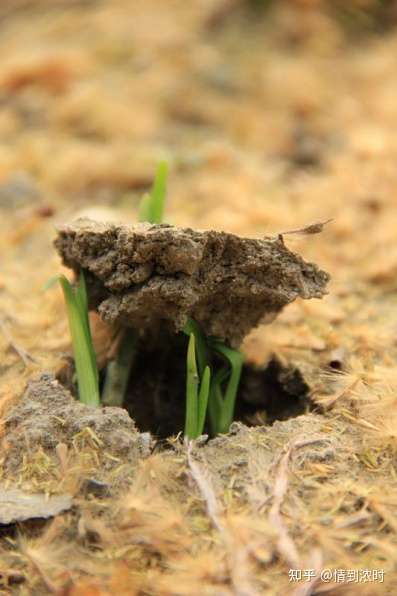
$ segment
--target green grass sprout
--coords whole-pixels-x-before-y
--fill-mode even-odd
[[[207,368],[209,377],[205,382],[209,382],[209,395],[205,401],[201,402],[208,410],[212,433],[214,435],[228,432],[234,417],[235,404],[240,380],[243,362],[243,357],[240,352],[229,347],[219,340],[212,338],[207,338],[198,323],[190,318],[184,326],[183,332],[189,336],[186,401],[187,406],[186,420],[195,419],[196,414],[194,410],[196,406],[197,398],[193,401],[193,387],[194,379],[201,380],[201,387],[204,383],[204,375]],[[213,374],[213,357],[216,353],[225,361],[225,365]],[[206,412],[200,412],[204,417],[201,433],[204,426]],[[187,423],[184,431],[188,437],[193,438],[187,432]],[[189,407],[193,407],[193,413],[188,412]],[[194,348],[190,345],[194,336]],[[194,377],[194,366],[196,366],[196,377]],[[193,349],[195,354],[194,360],[192,354]]]
[[[198,409],[198,415],[197,436],[202,435],[204,430],[207,412],[207,409],[210,391],[211,373],[209,366],[206,366],[201,380],[199,396],[198,401],[199,408]]]
[[[200,376],[203,376],[205,368],[209,362],[209,352],[206,337],[202,330],[200,326],[197,322],[190,318],[189,318],[184,327],[183,332],[190,337],[191,334],[193,334],[195,338],[195,346],[197,354],[197,358],[198,368]]]
[[[216,340],[213,344],[213,349],[227,361],[229,368],[221,368],[219,375],[215,377],[213,385],[213,391],[210,399],[215,400],[215,406],[209,410],[212,430],[214,434],[226,433],[229,429],[234,417],[235,404],[240,380],[243,363],[243,357],[241,352],[233,349]],[[221,386],[227,381],[226,388],[223,396]],[[210,414],[215,411],[215,416]]]
[[[210,386],[210,370],[208,366],[205,367],[201,381],[199,375],[197,364],[195,344],[196,342],[194,333],[190,333],[187,354],[186,402],[185,435],[188,439],[197,439],[203,432],[205,423]]]
[[[208,411],[212,435],[216,435],[220,426],[219,421],[221,417],[223,401],[222,386],[228,376],[228,367],[224,367],[217,371],[213,378],[210,389],[210,392],[208,404]]]
[[[168,165],[166,161],[161,161],[157,168],[153,185],[150,193],[145,195],[142,199],[139,208],[139,221],[143,222],[147,222],[155,224],[159,224],[163,222],[166,193],[168,170]]]
[[[88,303],[85,276],[81,270],[77,287],[73,287],[69,280],[63,275],[58,276],[50,280],[46,287],[50,287],[55,281],[59,281],[63,292],[66,306],[73,349],[76,370],[79,400],[86,405],[100,406],[99,385],[99,378],[88,315]]]

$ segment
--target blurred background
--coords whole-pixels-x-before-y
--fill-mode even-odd
[[[293,396],[307,391],[323,416],[311,415],[210,442],[197,457],[198,473],[187,470],[183,449],[164,450],[161,443],[135,474],[135,455],[130,462],[135,476],[130,496],[115,503],[112,485],[130,474],[123,460],[112,457],[104,443],[80,432],[52,458],[25,438],[20,444],[21,471],[9,478],[17,486],[25,477],[35,492],[71,491],[77,495],[72,511],[47,524],[4,526],[0,557],[0,591],[69,594],[254,594],[256,584],[267,594],[315,593],[313,582],[299,587],[288,582],[287,566],[344,570],[385,571],[385,580],[331,585],[332,594],[396,594],[397,282],[397,0],[0,0],[0,438],[10,406],[20,398],[29,379],[45,371],[70,384],[73,373],[70,337],[62,293],[58,287],[43,291],[48,279],[64,271],[53,247],[56,227],[84,213],[96,218],[136,222],[139,200],[151,185],[158,162],[166,158],[170,167],[166,222],[181,226],[221,230],[258,238],[332,219],[319,235],[284,234],[285,246],[332,274],[328,295],[321,300],[294,301],[271,325],[258,326],[241,346],[247,362],[267,370],[266,385],[248,376],[244,400],[260,395],[275,405],[288,403],[287,384]],[[109,356],[109,331],[93,312],[91,320],[100,368]],[[272,422],[272,410],[257,412],[254,398],[251,424]],[[35,408],[25,401],[20,420],[30,420]],[[33,443],[48,425],[32,426]],[[0,466],[3,489],[7,476],[2,452]],[[200,494],[189,479],[200,474]],[[98,462],[106,461],[107,476],[103,476]],[[94,489],[77,493],[88,482]],[[55,440],[46,430],[45,443]],[[51,424],[64,426],[59,416]]]
[[[44,296],[40,290],[47,279],[61,268],[51,244],[55,226],[83,212],[96,217],[134,222],[140,197],[150,187],[158,160],[168,159],[170,171],[166,221],[177,225],[221,229],[243,235],[260,237],[333,218],[320,236],[287,236],[287,245],[330,272],[333,278],[328,298],[290,307],[275,326],[254,333],[245,346],[252,359],[262,362],[269,351],[318,364],[342,343],[352,353],[365,357],[394,349],[397,324],[395,301],[397,250],[395,243],[397,192],[397,2],[384,0],[144,0],[2,0],[0,9],[0,310],[13,332],[44,363],[68,348],[68,334],[59,293]],[[3,364],[9,382],[13,384],[15,355],[6,350]]]

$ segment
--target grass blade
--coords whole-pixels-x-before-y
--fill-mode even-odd
[[[215,437],[219,432],[218,429],[222,411],[223,401],[222,389],[221,388],[224,381],[228,376],[228,369],[225,367],[215,373],[215,375],[212,379],[209,398],[208,407],[212,433]]]
[[[95,372],[97,383],[99,383],[99,375],[96,361],[96,357],[91,334],[88,311],[88,299],[86,283],[84,272],[81,269],[79,278],[79,282],[75,291],[76,300],[80,313],[82,322],[86,336],[86,344],[89,351],[92,364],[92,370]]]
[[[45,292],[47,291],[59,283],[59,281],[60,275],[58,274],[55,275],[50,277],[43,286],[42,291]]]
[[[139,221],[146,221],[150,223],[159,224],[163,222],[164,208],[165,204],[168,169],[167,162],[163,161],[159,163],[157,168],[154,182],[150,194],[143,197],[139,208]]]
[[[152,190],[150,194],[151,210],[151,223],[162,223],[163,219],[165,201],[168,170],[167,162],[163,161],[158,165]]]
[[[189,318],[183,329],[184,333],[189,336],[192,332],[195,337],[195,343],[197,358],[198,367],[200,378],[202,378],[204,374],[205,368],[209,363],[209,352],[205,335],[202,330],[198,323],[194,319]]]
[[[195,346],[195,338],[192,332],[190,336],[187,353],[187,368],[186,391],[186,404],[185,427],[185,436],[191,439],[197,438],[198,414],[198,390],[199,380],[196,361]]]
[[[67,310],[69,325],[73,348],[76,369],[79,397],[81,402],[87,405],[99,406],[100,404],[98,381],[98,374],[95,362],[95,353],[93,358],[92,354],[94,353],[88,321],[88,314],[82,315],[82,295],[78,297],[68,279],[63,275],[58,278],[63,291]]]
[[[220,415],[217,423],[218,433],[227,433],[233,420],[236,399],[240,380],[243,363],[243,356],[239,351],[231,349],[220,342],[214,342],[213,346],[215,351],[222,355],[228,362],[230,366],[230,375],[222,403]]]
[[[199,436],[203,433],[205,422],[206,416],[209,397],[210,389],[211,374],[209,366],[206,366],[201,381],[199,394],[198,399],[198,413],[197,432],[197,436]]]

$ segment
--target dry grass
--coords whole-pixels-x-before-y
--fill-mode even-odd
[[[322,414],[302,417],[264,429],[244,430],[189,453],[178,443],[147,458],[134,472],[120,465],[117,474],[131,474],[129,492],[100,500],[80,493],[81,477],[96,471],[99,445],[79,437],[74,453],[27,453],[17,481],[22,486],[52,492],[67,490],[75,494],[76,508],[40,529],[23,527],[1,540],[0,577],[13,593],[98,596],[152,594],[158,596],[317,594],[327,587],[314,582],[298,587],[287,580],[291,564],[306,568],[385,569],[385,583],[332,585],[332,593],[369,595],[393,593],[396,580],[397,524],[396,477],[397,425],[396,310],[397,144],[394,132],[397,115],[397,34],[363,38],[357,46],[315,3],[280,2],[272,19],[241,22],[239,10],[216,31],[208,32],[208,17],[220,4],[214,0],[131,3],[123,0],[106,3],[82,3],[68,9],[60,2],[50,11],[46,2],[6,13],[0,41],[2,109],[0,115],[0,186],[9,182],[18,170],[30,173],[40,198],[29,200],[26,190],[17,206],[0,197],[0,254],[0,292],[1,416],[18,399],[29,376],[41,370],[58,370],[71,352],[61,292],[41,293],[44,282],[60,269],[51,247],[53,226],[81,210],[109,206],[117,217],[134,220],[138,199],[160,156],[166,155],[172,164],[168,217],[173,223],[261,236],[334,218],[319,236],[286,236],[285,243],[333,274],[330,293],[323,301],[293,304],[271,326],[258,328],[244,343],[248,359],[263,364],[272,353],[304,370]],[[296,166],[302,147],[296,133],[315,146],[318,165],[308,169]],[[328,363],[339,358],[344,372],[326,372]],[[42,216],[48,205],[56,212],[52,220]]]

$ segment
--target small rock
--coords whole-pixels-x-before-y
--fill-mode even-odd
[[[83,481],[82,486],[82,491],[83,493],[92,495],[99,498],[102,498],[110,495],[110,486],[106,483],[100,481],[93,478],[88,478]]]
[[[71,508],[72,504],[72,497],[66,494],[49,496],[44,494],[30,494],[16,488],[6,488],[0,487],[0,524],[5,525],[28,520],[33,519],[41,518],[45,519],[56,515]]]

